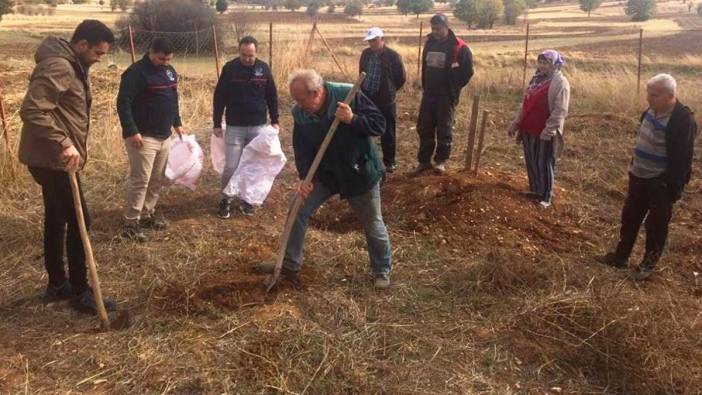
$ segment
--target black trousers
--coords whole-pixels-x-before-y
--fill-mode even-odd
[[[418,163],[430,164],[432,153],[436,162],[442,162],[448,160],[451,151],[452,141],[452,131],[454,122],[455,106],[451,98],[447,96],[441,96],[435,97],[423,96],[420,104],[419,115],[417,123],[417,130],[419,137]]]
[[[84,251],[75,211],[68,173],[44,168],[30,167],[29,170],[35,180],[42,188],[45,215],[44,222],[44,261],[50,284],[59,285],[66,280],[63,257],[64,253],[64,242],[68,261],[69,275],[69,280],[75,294],[80,294],[88,288]],[[80,197],[87,227],[89,227],[90,220],[81,185],[78,178]]]
[[[383,156],[383,161],[385,166],[391,166],[396,164],[396,104],[394,103],[384,106],[378,106],[386,121],[386,128],[385,133],[380,137]]]
[[[668,228],[672,215],[673,200],[665,182],[659,178],[648,179],[638,178],[630,173],[628,195],[622,212],[620,238],[616,251],[616,256],[623,260],[628,259],[635,244],[640,227],[645,218],[646,243],[643,264],[649,267],[654,267],[660,258],[665,245],[668,233]]]

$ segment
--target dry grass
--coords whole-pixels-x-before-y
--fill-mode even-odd
[[[42,306],[38,299],[46,279],[42,265],[40,192],[24,168],[5,155],[0,155],[0,222],[5,230],[0,235],[0,338],[0,393],[283,393],[310,394],[583,393],[694,394],[702,387],[702,362],[699,299],[702,295],[699,224],[702,217],[699,144],[693,181],[675,211],[668,248],[658,277],[648,284],[632,284],[620,273],[594,264],[591,257],[610,248],[618,228],[618,216],[626,189],[626,171],[638,113],[644,102],[636,94],[633,58],[596,43],[593,50],[575,46],[565,52],[570,60],[565,72],[573,85],[573,102],[566,132],[567,151],[559,161],[557,199],[553,211],[539,212],[518,192],[526,186],[520,149],[503,136],[519,98],[522,72],[518,45],[495,51],[487,43],[475,47],[477,75],[459,106],[451,175],[410,178],[402,175],[414,165],[416,112],[420,93],[416,86],[416,47],[399,39],[391,44],[403,54],[411,79],[398,104],[400,172],[383,187],[384,211],[393,244],[395,267],[392,290],[383,293],[372,290],[363,236],[345,204],[334,200],[319,211],[308,233],[302,291],[283,284],[268,296],[262,292],[263,276],[252,271],[253,264],[273,258],[288,199],[296,179],[292,162],[282,173],[263,209],[254,217],[223,221],[214,217],[218,180],[209,168],[195,193],[172,187],[163,196],[161,210],[172,222],[171,229],[142,246],[119,239],[126,161],[114,108],[119,70],[96,69],[92,74],[95,97],[89,161],[83,178],[93,219],[91,235],[106,295],[114,295],[133,316],[133,326],[124,332],[97,333],[97,321],[77,316],[65,305]],[[288,71],[303,64],[313,65],[336,79],[343,79],[318,41],[312,59],[302,59],[308,26],[275,43],[274,71],[281,87],[282,141],[290,159],[290,100],[282,86]],[[207,151],[213,66],[203,60],[201,78],[188,58],[179,60],[195,70],[181,81],[183,118]],[[14,153],[20,124],[17,113],[31,68],[29,47],[16,45],[0,63]],[[480,176],[460,172],[470,96],[479,89],[483,106],[492,112]],[[681,82],[683,100],[697,108],[702,107],[702,93],[696,83],[702,61],[695,55],[656,56],[652,49],[645,62],[647,74],[672,69]],[[353,73],[361,43],[334,43],[346,68]],[[399,27],[413,24],[413,18],[398,17],[389,22]],[[384,14],[362,18],[381,21],[389,17]],[[568,5],[556,12],[572,12]]]

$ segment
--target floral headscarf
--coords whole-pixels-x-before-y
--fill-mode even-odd
[[[529,95],[536,91],[539,87],[548,82],[553,78],[553,73],[548,74],[542,73],[537,69],[529,84],[527,95]],[[559,52],[555,50],[550,49],[544,51],[539,54],[538,59],[546,59],[555,67],[556,71],[560,70],[561,66],[565,64],[565,60]]]

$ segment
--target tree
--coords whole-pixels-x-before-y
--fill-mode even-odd
[[[524,0],[503,0],[504,11],[505,23],[509,25],[515,25],[519,16],[523,14],[526,10],[527,6]]]
[[[327,13],[331,14],[336,12],[336,6],[334,4],[330,4],[327,8]]]
[[[73,0],[73,2],[72,0],[73,4],[85,4],[86,2],[86,0]]]
[[[315,1],[311,1],[307,6],[306,11],[307,15],[311,17],[315,17],[318,13],[320,6],[320,4]]]
[[[344,13],[349,16],[353,17],[356,16],[360,16],[362,13],[363,8],[363,4],[359,1],[355,0],[357,1],[352,1],[347,4],[344,9]]]
[[[215,6],[218,13],[219,11],[220,15],[224,13],[228,8],[228,1],[226,0],[217,0]]]
[[[118,7],[118,0],[110,0],[110,8],[113,13]]]
[[[119,7],[122,12],[126,12],[129,6],[133,4],[133,1],[131,0],[117,0],[117,3]]]
[[[13,8],[15,1],[13,0],[0,0],[0,20],[1,22],[2,18],[3,15],[13,13]]]
[[[471,28],[471,25],[478,22],[478,5],[479,0],[460,0],[456,5],[453,12],[454,16],[467,24],[468,28]]]
[[[697,6],[697,14],[701,16],[702,16],[702,3],[699,3]]]
[[[657,4],[655,0],[628,0],[625,6],[625,13],[630,16],[632,21],[644,21],[648,20],[652,16],[656,9]]]
[[[504,8],[501,0],[481,0],[479,4],[478,11],[478,27],[483,29],[487,28],[492,29],[496,20],[500,17],[504,10]]]
[[[416,14],[418,19],[420,13],[424,13],[430,11],[433,7],[433,0],[398,0],[396,4],[399,11],[404,15],[408,15],[409,13]]]
[[[581,10],[587,12],[588,16],[589,18],[591,13],[591,12],[596,9],[601,5],[602,1],[603,0],[579,0]]]
[[[301,7],[301,4],[299,0],[285,0],[283,4],[284,7],[289,10],[294,12],[295,11]]]

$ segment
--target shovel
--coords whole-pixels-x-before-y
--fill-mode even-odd
[[[287,217],[279,249],[273,274],[266,279],[266,294],[270,291],[279,279],[287,245],[293,224],[301,207],[303,201],[300,197],[298,192],[295,191],[290,211]],[[311,182],[324,155],[333,137],[340,122],[335,118],[328,131],[320,147],[304,180],[306,182]],[[361,72],[352,88],[347,95],[344,101],[345,104],[349,105],[359,90],[363,81],[366,76],[366,72]]]
[[[68,173],[70,181],[74,205],[82,242],[87,260],[90,277],[90,282],[92,286],[96,303],[98,314],[101,320],[103,329],[107,330],[111,329],[116,330],[127,328],[130,324],[130,317],[128,311],[125,310],[121,311],[115,320],[110,322],[107,312],[104,305],[100,284],[94,259],[92,249],[85,222],[77,180],[76,173],[72,171]]]

